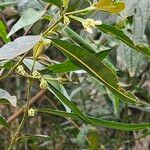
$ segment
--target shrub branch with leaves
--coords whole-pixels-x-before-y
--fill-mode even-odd
[[[120,16],[120,12],[125,9],[125,3],[123,2],[111,0],[101,0],[92,2],[88,1],[90,6],[72,11],[68,11],[70,0],[44,0],[46,5],[45,9],[41,11],[37,11],[31,8],[24,12],[18,21],[13,26],[8,34],[7,33],[6,24],[2,21],[0,21],[0,36],[5,44],[0,49],[0,63],[3,64],[1,68],[0,79],[1,83],[14,75],[16,75],[27,80],[26,104],[23,106],[17,105],[17,96],[11,96],[8,92],[3,89],[0,89],[0,98],[3,103],[8,103],[16,107],[23,107],[12,121],[17,117],[23,113],[22,118],[15,132],[8,123],[11,123],[5,120],[1,115],[0,120],[0,124],[9,130],[12,136],[8,149],[11,150],[20,139],[24,136],[21,131],[29,117],[34,117],[38,114],[42,116],[43,114],[60,116],[65,118],[68,120],[77,120],[93,126],[93,127],[87,137],[89,147],[98,149],[99,141],[94,145],[92,141],[97,135],[97,129],[99,126],[118,130],[129,131],[149,130],[150,126],[150,123],[130,123],[126,123],[115,121],[110,121],[105,119],[87,115],[71,101],[64,87],[67,82],[74,84],[71,78],[63,77],[62,75],[82,70],[87,76],[91,76],[103,85],[113,96],[115,103],[124,103],[126,106],[131,105],[142,109],[143,108],[150,107],[149,103],[137,96],[136,97],[132,91],[127,90],[120,85],[120,80],[115,69],[111,68],[106,60],[112,50],[108,50],[108,49],[100,51],[94,46],[84,39],[71,28],[72,21],[78,24],[85,30],[86,34],[93,34],[95,30],[98,30],[109,37],[114,38],[120,41],[125,45],[126,45],[136,52],[141,53],[149,59],[150,57],[150,48],[144,44],[135,42],[121,29],[114,25],[107,24],[98,19],[85,17],[94,12],[97,13],[106,12],[110,14],[114,14]],[[61,103],[65,109],[64,111],[58,109],[42,108],[32,108],[32,90],[33,92],[35,82],[39,84],[39,89],[52,93]],[[62,62],[51,61],[46,52],[48,48],[56,49],[63,53],[66,57],[66,61]],[[47,28],[43,29],[39,35],[28,35],[32,30],[38,21],[43,19],[48,18],[49,24]],[[24,35],[13,40],[17,31],[25,27],[29,27],[26,31]],[[54,6],[58,11],[52,16],[49,15],[49,10]],[[8,71],[5,68],[6,63],[8,64],[13,61],[13,64]],[[3,7],[7,5],[14,5],[14,2],[9,4],[2,3],[0,6]],[[30,61],[30,65],[28,65],[24,62]],[[40,70],[40,67],[45,68]],[[43,92],[44,97],[45,92]]]

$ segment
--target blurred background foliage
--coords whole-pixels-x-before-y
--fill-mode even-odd
[[[150,150],[150,137],[146,131],[132,132],[127,132],[99,127],[96,129],[83,123],[76,121],[68,120],[52,115],[51,117],[45,114],[37,114],[34,118],[29,118],[24,127],[22,132],[29,136],[25,136],[16,144],[16,149],[33,150],[53,149],[56,150],[75,150],[92,148],[92,144],[98,145],[99,149],[106,149],[110,150],[115,149],[124,150],[128,149],[139,150]],[[149,114],[150,110],[149,108],[139,108],[131,105],[127,105],[121,102],[98,81],[84,72],[82,69],[78,71],[58,75],[66,78],[68,81],[63,84],[71,101],[75,103],[83,112],[90,115],[103,118],[107,120],[115,120],[120,122],[133,123],[149,122],[150,120]],[[138,97],[150,103],[150,64],[148,59],[144,55],[132,50],[127,46],[123,44],[119,41],[95,29],[93,34],[87,34],[80,23],[73,21],[71,21],[70,27],[79,34],[98,50],[97,52],[104,50],[111,50],[111,52],[107,58],[107,62],[111,68],[116,70],[121,85],[125,88],[130,90]],[[120,16],[104,12],[96,13],[98,12],[91,13],[86,15],[85,18],[93,18],[109,24],[112,24],[121,29],[133,40],[138,43],[150,44],[150,0],[123,0],[126,4],[126,9],[122,12]],[[42,11],[47,3],[40,0],[1,0],[0,2],[6,2],[4,6],[0,6],[0,19],[6,23],[8,32],[11,28],[16,23],[22,14],[30,8],[41,11]],[[25,104],[26,96],[27,82],[25,78],[15,75],[4,82],[0,81],[0,87],[5,89],[14,95],[17,95],[19,105]],[[35,24],[30,34],[38,34],[48,27],[49,21],[57,15],[58,9],[56,6],[52,6],[45,16]],[[46,107],[60,109],[64,109],[63,107],[52,94],[46,93],[41,100],[34,104],[33,108],[42,107]],[[49,62],[54,61],[63,62],[66,58],[52,46],[45,51],[46,57]],[[70,0],[68,10],[69,11],[85,8],[89,5],[87,0]],[[5,118],[9,118],[18,109],[7,105],[0,105],[1,112]],[[4,129],[1,131],[0,138],[0,149],[6,149],[8,145],[9,132]],[[20,30],[10,38],[14,39],[22,35],[27,28],[25,28]],[[34,87],[32,90],[32,95],[35,95],[39,91],[38,83],[34,83]],[[11,123],[11,127],[15,129],[21,119],[17,118],[14,122]],[[5,69],[9,69],[13,62],[5,64]],[[56,35],[60,37],[65,34],[60,30]],[[26,60],[25,64],[28,68],[29,60]],[[4,44],[0,39],[0,47]],[[65,39],[70,39],[66,35]],[[32,134],[38,135],[32,137]]]

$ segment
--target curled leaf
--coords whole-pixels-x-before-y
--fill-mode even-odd
[[[43,50],[45,46],[43,42],[44,41],[41,41],[39,42],[34,46],[33,51],[33,55],[34,59],[38,58],[39,54],[40,55]]]
[[[2,89],[0,89],[0,100],[4,100],[2,99],[9,101],[11,105],[16,106],[17,106],[17,100],[16,96],[12,96],[6,91]]]
[[[125,3],[123,2],[112,2],[115,0],[99,0],[97,4],[96,5],[96,9],[108,12],[113,13],[118,13],[122,11],[122,9],[123,11],[125,7]]]

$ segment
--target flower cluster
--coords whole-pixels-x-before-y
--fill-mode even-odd
[[[100,21],[96,20],[88,18],[89,19],[84,20],[82,23],[83,26],[85,30],[91,34],[92,32],[93,34],[93,29],[96,25],[100,25],[103,23]]]
[[[37,111],[32,108],[28,110],[28,116],[33,117],[35,116],[35,113]]]
[[[23,66],[21,65],[19,65],[16,70],[17,73],[22,75],[26,75],[26,73]]]
[[[41,76],[41,75],[38,71],[34,70],[32,74],[32,76],[36,78],[36,77],[40,78]]]
[[[47,81],[42,78],[41,80],[40,87],[42,89],[47,89],[48,85]]]

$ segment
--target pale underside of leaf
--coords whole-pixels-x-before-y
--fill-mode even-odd
[[[0,89],[0,100],[4,99],[8,101],[9,101],[12,106],[17,106],[17,100],[16,96],[12,96],[6,91],[2,89]]]
[[[29,8],[21,17],[18,21],[12,28],[8,35],[8,37],[15,33],[16,32],[20,29],[25,27],[29,25],[31,25],[38,21],[44,14],[46,11],[42,11],[40,12],[33,10],[35,9]]]
[[[6,44],[1,48],[0,49],[0,60],[8,60],[6,59],[10,60],[13,59],[18,56],[24,53],[29,51],[31,49],[41,40],[41,36],[23,36],[18,38],[14,41]]]
[[[55,5],[59,7],[61,7],[63,5],[62,0],[42,0],[44,1]]]

